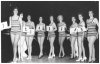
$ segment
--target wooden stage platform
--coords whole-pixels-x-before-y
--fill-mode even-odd
[[[17,61],[17,63],[89,63],[87,61],[83,62],[76,62],[76,59],[78,58],[72,59],[71,60],[69,56],[68,56],[61,58],[60,59],[57,55],[55,58],[49,59],[48,60],[48,56],[43,56],[43,57],[39,59],[38,56],[32,56],[32,59],[31,60],[27,60],[25,57],[23,61]],[[12,63],[12,62],[11,61],[11,63]]]

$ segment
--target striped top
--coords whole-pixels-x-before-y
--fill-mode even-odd
[[[96,23],[92,22],[94,21],[94,17],[92,20],[88,20],[87,22],[87,26],[88,30],[87,33],[89,36],[94,35],[98,34],[97,33],[96,28]]]
[[[19,20],[19,16],[17,20],[12,20],[12,16],[11,18],[11,31],[17,32],[21,30],[21,25]]]

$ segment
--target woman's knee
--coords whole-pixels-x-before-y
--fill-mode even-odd
[[[17,44],[14,44],[13,48],[16,49],[17,48]]]
[[[90,49],[92,47],[92,43],[91,43],[88,44]]]

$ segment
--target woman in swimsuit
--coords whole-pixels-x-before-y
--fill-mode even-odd
[[[10,23],[9,27],[11,27],[11,31],[10,34],[13,47],[13,55],[14,53],[13,61],[16,62],[17,60],[17,50],[18,42],[20,38],[21,28],[21,22],[19,21],[18,10],[17,8],[14,8],[13,12],[13,16],[10,16],[9,19],[10,22],[9,25]]]
[[[86,24],[87,22],[87,30],[88,28],[87,33],[87,37],[89,44],[88,43],[89,49],[89,62],[95,61],[95,49],[94,44],[97,38],[98,38],[99,30],[99,26],[98,19],[96,18],[94,18],[93,13],[94,15],[93,11],[89,11],[89,17],[91,18],[87,19]],[[98,28],[98,32],[96,29],[96,25]]]
[[[74,17],[72,17],[72,26],[71,24],[70,29],[72,28],[76,28],[74,29],[74,33],[72,33],[70,37],[71,45],[71,58],[74,58],[75,56],[75,45],[77,38],[77,33],[75,31],[78,25],[76,22],[76,18]]]
[[[45,24],[43,22],[43,18],[41,17],[40,16],[39,21],[40,21],[38,25],[37,23],[36,29],[38,29],[39,26],[42,27],[42,30],[36,30],[38,33],[38,41],[40,49],[39,59],[40,58],[43,56],[43,45],[45,36],[44,31],[45,33]]]
[[[52,26],[53,30],[53,31],[48,32],[48,36],[50,43],[50,51],[48,59],[49,58],[54,58],[55,57],[54,48],[54,42],[55,38],[56,34],[55,36],[55,31],[57,30],[56,23],[55,25],[53,18],[54,20],[53,16],[50,16],[50,21],[51,21],[49,25],[50,26]]]
[[[60,57],[64,57],[65,55],[63,45],[63,43],[65,39],[66,35],[65,31],[60,32],[59,30],[59,42],[60,48],[59,57]],[[58,30],[60,26],[61,28],[63,26],[65,30],[66,26],[66,25],[63,21],[63,16],[61,15],[60,14],[57,18],[59,22],[58,25]],[[61,53],[63,53],[63,55],[61,56]]]
[[[34,34],[30,34],[30,32],[28,33],[27,31],[26,35],[26,39],[28,48],[28,58],[26,59],[31,59],[33,57],[31,56],[32,50],[32,42],[34,38],[35,32],[35,25],[33,21],[31,20],[31,16],[29,14],[27,17],[27,21],[25,26],[30,28],[29,29],[29,30],[32,29],[34,29],[33,33],[34,31]]]
[[[87,58],[86,58],[86,55],[85,55],[85,49],[83,44],[84,44],[84,36],[85,36],[85,31],[83,31],[83,26],[85,28],[85,22],[84,22],[82,14],[78,14],[79,21],[80,21],[78,25],[78,29],[80,29],[80,32],[78,32],[78,46],[79,46],[79,58],[76,61],[86,61]],[[83,55],[82,55],[83,54]],[[83,57],[82,57],[83,56]]]

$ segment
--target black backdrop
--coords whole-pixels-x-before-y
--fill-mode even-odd
[[[28,2],[24,1],[1,1],[1,22],[5,21],[6,19],[8,23],[9,26],[9,16],[13,15],[12,14],[12,13],[14,7],[18,7],[19,13],[19,15],[22,11],[24,15],[24,16],[23,20],[27,21],[27,16],[29,13],[32,17],[32,21],[36,22],[34,23],[36,24],[40,22],[38,20],[41,15],[43,17],[43,21],[47,26],[50,22],[49,19],[50,15],[53,15],[54,16],[54,20],[56,24],[58,23],[57,18],[58,15],[60,14],[64,16],[64,21],[67,25],[68,29],[71,24],[71,17],[74,16],[77,18],[77,15],[79,12],[83,14],[84,20],[85,21],[89,18],[88,16],[88,12],[89,10],[93,10],[94,12],[94,16],[99,19],[99,2],[97,1],[26,1]],[[4,33],[9,32],[9,30],[5,30],[1,32],[1,58],[2,62],[8,62],[12,60],[13,56],[13,52],[12,47],[11,40],[9,35],[5,35]],[[39,46],[37,41],[35,40],[33,40],[32,47],[32,55],[39,55]],[[64,49],[67,56],[69,56],[71,52],[70,43],[70,41],[66,39],[65,38],[64,45]],[[49,50],[50,46],[49,45],[49,41],[45,40],[47,39],[45,38],[43,52],[44,50],[44,54],[47,55],[49,54]],[[59,51],[58,37],[57,35],[54,43],[55,49],[55,54],[58,55]],[[96,57],[98,61],[99,59],[99,40],[96,40],[95,44],[96,52]],[[88,43],[86,39],[84,42],[84,44],[86,51],[86,55],[88,58]],[[58,34],[56,31],[56,35]],[[46,34],[47,36],[47,31]],[[77,21],[78,23],[78,20]],[[26,52],[27,54],[27,51]]]

